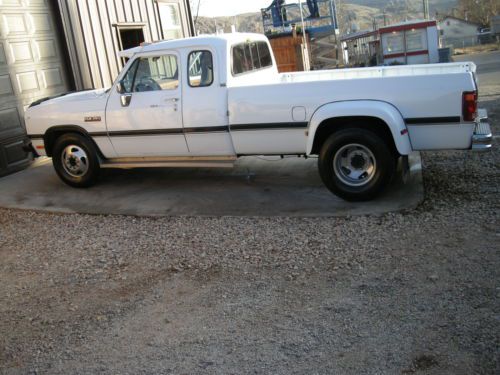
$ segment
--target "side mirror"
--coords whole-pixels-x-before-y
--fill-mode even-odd
[[[124,88],[122,82],[118,82],[116,86],[116,89],[119,94],[122,94],[124,92]]]
[[[130,104],[132,97],[132,95],[130,94],[122,94],[121,93],[120,100],[122,107],[128,107]]]

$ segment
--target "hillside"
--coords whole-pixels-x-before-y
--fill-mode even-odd
[[[199,17],[196,24],[197,30],[201,33],[208,34],[216,32],[216,24],[218,29],[223,29],[228,33],[231,29],[231,25],[236,25],[238,31],[243,32],[252,32],[263,33],[262,19],[260,12],[243,14],[233,17],[214,17],[216,18]],[[375,16],[381,13],[379,9],[355,4],[344,4],[343,6],[344,12],[348,18],[360,28],[367,28],[371,27],[373,19]]]
[[[349,0],[348,2],[353,4],[366,6],[382,10],[388,7],[403,9],[407,7],[411,7],[421,9],[423,4],[422,0],[388,0],[390,1],[382,0]],[[436,11],[440,12],[447,11],[454,7],[458,5],[458,0],[429,0],[429,6],[431,14],[435,14]]]
[[[341,26],[343,30],[347,29],[353,31],[367,29],[372,29],[374,18],[379,26],[383,25],[384,21],[384,10],[386,15],[386,22],[390,24],[410,19],[423,18],[422,7],[422,0],[392,0],[388,1],[376,0],[348,0],[348,2],[339,2],[342,4],[339,9]],[[207,34],[215,33],[216,27],[227,32],[231,31],[231,25],[236,25],[238,31],[245,32],[254,32],[263,33],[262,21],[260,12],[252,13],[243,14],[233,17],[217,17],[213,18],[199,17],[196,23],[196,27],[199,33]],[[454,6],[456,6],[458,0],[429,0],[430,14],[435,15],[436,11],[440,13],[449,13]]]
[[[233,17],[216,17],[212,18],[202,17],[198,17],[196,24],[197,32],[203,34],[210,34],[215,33],[216,29],[222,29],[226,32],[230,32],[231,28],[231,25],[236,25],[238,31],[243,32],[252,32],[263,33],[263,29],[261,15],[260,13],[246,13],[248,14],[243,14]]]

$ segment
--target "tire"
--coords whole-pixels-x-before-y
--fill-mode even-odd
[[[390,183],[396,168],[396,159],[386,141],[376,134],[368,130],[357,128],[351,128],[338,131],[333,134],[326,140],[321,149],[318,161],[319,172],[322,179],[327,188],[336,195],[348,201],[367,201],[376,197]]]
[[[80,188],[89,187],[95,184],[98,180],[100,169],[99,161],[95,146],[88,138],[76,133],[69,133],[61,136],[57,139],[53,148],[52,155],[53,165],[58,175],[63,182],[73,187]]]

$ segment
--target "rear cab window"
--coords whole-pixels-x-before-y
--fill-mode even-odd
[[[273,65],[270,51],[267,43],[263,41],[258,41],[254,42],[242,43],[233,46],[231,54],[232,66],[232,72],[233,76],[267,68]]]

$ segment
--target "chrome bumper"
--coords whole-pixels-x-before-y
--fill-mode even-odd
[[[486,109],[479,109],[475,127],[474,132],[472,138],[472,150],[479,152],[489,150],[492,146],[492,135],[490,126],[488,122],[488,117]]]

